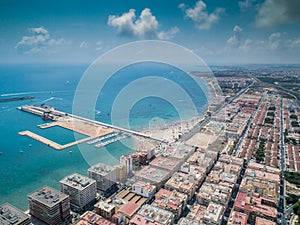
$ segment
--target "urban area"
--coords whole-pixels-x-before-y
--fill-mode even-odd
[[[28,210],[23,212],[7,202],[0,206],[0,224],[12,224],[16,225],[39,224],[57,225],[61,224],[84,225],[174,225],[220,225],[255,225],[297,224],[300,217],[300,204],[298,200],[300,193],[300,157],[299,153],[300,141],[300,109],[299,105],[300,91],[300,69],[291,67],[254,66],[220,66],[213,72],[223,92],[223,100],[212,101],[202,118],[188,122],[177,123],[160,132],[153,132],[153,139],[148,139],[136,133],[129,134],[137,137],[136,153],[121,156],[119,164],[112,166],[101,163],[91,166],[85,174],[72,173],[59,181],[61,189],[57,190],[45,184],[32,193],[28,193]],[[163,132],[172,134],[160,141],[159,138]],[[93,144],[100,140],[91,135],[89,143]],[[41,115],[51,117],[51,109],[46,114]],[[58,149],[65,147],[49,143]],[[202,76],[194,71],[191,76]],[[115,135],[108,131],[106,135]],[[114,132],[115,127],[108,127]]]

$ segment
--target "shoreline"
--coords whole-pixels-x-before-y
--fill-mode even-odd
[[[150,129],[151,128],[140,129],[139,132],[143,133],[150,136],[150,137],[159,138],[161,139],[163,136],[163,140],[167,141],[167,142],[171,143],[176,142],[180,135],[181,135],[189,131],[190,129],[203,120],[204,120],[204,116],[203,115],[199,116],[200,117],[171,122],[170,124],[166,124],[162,126],[158,126]]]

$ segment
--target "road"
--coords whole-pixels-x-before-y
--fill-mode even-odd
[[[244,138],[248,131],[257,112],[267,92],[265,92],[260,100],[260,101],[257,108],[253,114],[251,116],[248,121],[246,126],[239,139],[238,142],[233,150],[233,154],[235,157],[238,150],[239,149],[242,142],[243,142]]]
[[[281,106],[280,114],[281,112],[280,119],[281,117],[280,134],[280,150],[281,154],[280,155],[281,161],[281,165],[280,188],[280,199],[278,207],[278,211],[281,215],[282,221],[281,219],[281,224],[286,224],[286,221],[285,216],[286,216],[284,208],[285,187],[284,179],[285,163],[285,153],[284,144],[283,125],[283,101],[281,97],[281,101],[280,108]]]

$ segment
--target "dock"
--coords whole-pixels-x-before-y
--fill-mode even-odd
[[[47,145],[48,146],[53,148],[57,150],[62,150],[68,148],[72,146],[86,142],[94,138],[95,137],[90,137],[86,138],[73,142],[63,145],[61,145],[57,143],[39,135],[27,130],[25,131],[19,132],[18,134],[22,136],[27,136],[38,141]]]
[[[144,138],[154,141],[159,142],[165,142],[162,140],[156,139],[142,133],[123,128],[93,120],[70,114],[57,110],[55,108],[48,106],[41,107],[39,106],[32,105],[28,106],[17,107],[18,109],[41,117],[42,119],[46,115],[47,119],[52,121],[37,126],[42,129],[46,129],[56,126],[58,126],[84,135],[88,137],[63,145],[57,143],[39,135],[27,130],[19,132],[19,135],[26,136],[30,137],[53,148],[57,150],[62,150],[75,145],[83,143],[94,144],[94,146],[99,148],[115,142],[133,135]]]

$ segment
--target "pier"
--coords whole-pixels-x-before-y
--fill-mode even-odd
[[[55,126],[59,126],[72,131],[82,134],[86,135],[88,137],[63,145],[59,144],[46,138],[27,130],[25,131],[19,132],[19,135],[26,136],[30,137],[51,147],[57,150],[62,150],[75,145],[83,143],[92,144],[99,148],[133,135],[139,137],[145,138],[153,141],[160,142],[165,142],[162,140],[157,139],[149,136],[145,134],[127,129],[108,124],[74,115],[59,111],[52,107],[48,106],[37,106],[33,105],[29,106],[22,106],[17,109],[42,117],[41,118],[47,117],[45,118],[52,121],[37,126],[40,128],[45,129],[50,128]]]
[[[27,136],[38,141],[43,143],[50,147],[51,147],[57,150],[62,150],[78,144],[80,144],[90,140],[94,138],[95,137],[90,137],[73,142],[63,145],[61,145],[57,143],[39,135],[27,130],[28,131],[24,131],[17,133],[22,136]]]

